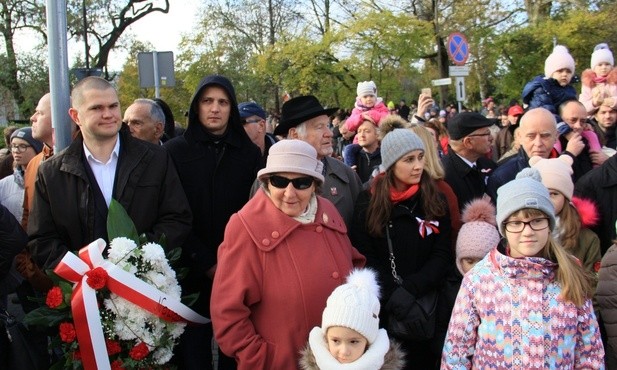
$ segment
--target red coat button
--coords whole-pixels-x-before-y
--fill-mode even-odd
[[[323,227],[321,226],[317,226],[316,229],[317,232],[321,233],[323,231]]]
[[[339,278],[339,274],[338,272],[334,272],[333,271],[332,276],[334,279],[338,279]]]
[[[279,237],[280,235],[281,234],[277,231],[273,231],[271,234],[272,238],[276,238],[275,239]]]
[[[261,243],[263,244],[261,245],[268,246],[270,245],[270,240],[268,239],[263,239]]]

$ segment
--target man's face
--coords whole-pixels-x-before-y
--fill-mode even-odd
[[[112,88],[102,90],[96,89],[89,89],[83,91],[80,105],[69,109],[69,113],[74,121],[80,128],[85,140],[102,141],[115,137],[120,129],[122,123],[120,105],[116,91]]]
[[[603,131],[615,126],[617,122],[617,110],[612,109],[611,107],[604,106],[600,106],[598,110],[595,115],[595,118],[598,124]]]
[[[576,102],[571,102],[573,103],[569,103],[563,107],[561,117],[563,121],[567,123],[570,128],[575,132],[580,134],[587,126],[587,115],[586,110],[583,105]]]
[[[319,159],[329,156],[333,153],[332,140],[333,133],[328,127],[329,120],[327,115],[322,115],[308,120],[304,122],[306,129],[306,133],[303,138],[297,133],[296,128],[290,129],[289,134],[290,133],[289,137],[293,139],[300,139],[310,144],[316,149],[318,158]]]
[[[151,108],[149,105],[140,103],[134,103],[127,108],[124,115],[124,121],[128,126],[132,136],[142,140],[150,142],[157,145],[163,132],[163,123],[153,119],[151,115]]]
[[[535,155],[545,158],[548,158],[557,138],[557,131],[553,116],[549,111],[540,108],[529,111],[522,117],[518,131],[519,141],[529,158]]]
[[[378,145],[378,135],[376,126],[372,122],[368,121],[364,121],[359,127],[357,131],[356,137],[358,138],[358,144],[363,148],[369,152],[374,151]]]
[[[261,145],[261,141],[265,135],[265,120],[257,115],[253,115],[246,118],[243,123],[243,127],[249,137],[255,144],[259,146]]]
[[[48,145],[52,144],[52,122],[51,109],[50,94],[48,93],[41,98],[38,103],[34,113],[31,117],[30,120],[32,124],[32,134],[33,138],[48,144]]]
[[[230,116],[231,108],[231,102],[226,92],[223,88],[216,86],[208,86],[203,91],[199,99],[198,113],[200,123],[211,133],[217,135],[225,134]]]
[[[463,139],[468,142],[472,147],[473,152],[480,156],[489,153],[492,147],[493,138],[490,130],[487,126],[474,131]]]

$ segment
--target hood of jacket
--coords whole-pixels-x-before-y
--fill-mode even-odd
[[[198,85],[191,99],[188,115],[188,119],[187,132],[190,132],[192,137],[200,138],[199,131],[206,133],[199,119],[199,100],[204,90],[210,86],[216,86],[225,90],[230,101],[230,114],[227,126],[226,135],[230,130],[249,139],[242,125],[236,96],[234,88],[230,80],[224,76],[218,75],[210,75],[203,78]]]

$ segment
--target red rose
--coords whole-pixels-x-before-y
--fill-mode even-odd
[[[106,344],[107,352],[109,356],[112,356],[121,352],[121,348],[119,343],[115,341],[108,339],[106,339]]]
[[[60,337],[63,342],[70,343],[74,341],[76,337],[75,326],[71,323],[65,322],[60,324],[59,329]]]
[[[121,360],[116,360],[111,363],[111,369],[114,370],[123,370],[123,364]]]
[[[49,290],[47,294],[46,301],[47,306],[51,308],[56,308],[62,304],[63,302],[63,294],[61,288],[57,286],[55,286]]]
[[[87,277],[87,284],[94,289],[98,290],[105,287],[108,279],[107,271],[100,267],[96,267],[95,269],[86,272]]]
[[[143,359],[149,354],[149,350],[146,344],[142,342],[130,349],[129,355],[133,360],[139,361]]]
[[[594,263],[593,268],[594,272],[598,273],[601,267],[601,261],[598,261]]]

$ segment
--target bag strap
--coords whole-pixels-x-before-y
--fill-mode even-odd
[[[395,257],[394,254],[389,230],[391,226],[391,225],[390,221],[386,226],[386,235],[389,252],[389,258],[391,270],[392,275],[395,283],[400,286],[402,285],[402,278],[397,274],[396,269]]]

